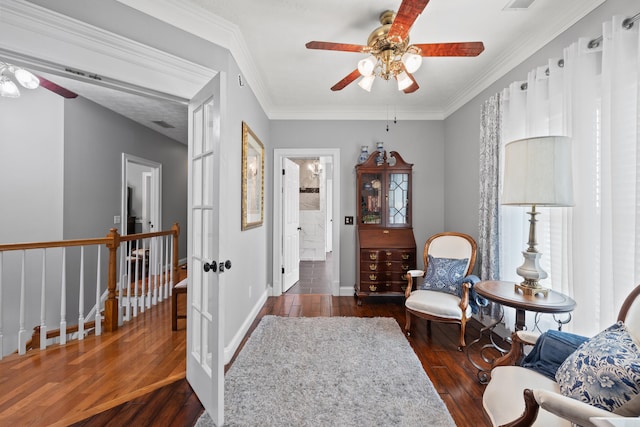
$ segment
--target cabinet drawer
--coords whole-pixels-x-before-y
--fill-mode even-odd
[[[407,286],[407,281],[402,282],[392,281],[372,282],[363,280],[359,287],[361,291],[374,293],[379,292],[400,292],[404,293]]]
[[[373,273],[376,272],[380,273],[385,272],[406,272],[409,270],[414,269],[415,263],[395,261],[372,262],[362,261],[360,265],[360,271],[363,272]]]
[[[361,261],[396,261],[415,262],[415,252],[411,249],[402,250],[402,249],[386,249],[374,250],[369,249],[361,251]]]

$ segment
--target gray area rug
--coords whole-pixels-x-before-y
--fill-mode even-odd
[[[295,318],[264,316],[225,376],[225,425],[234,426],[456,426],[396,321],[391,318],[322,317],[310,318]],[[214,426],[211,418],[205,412],[196,423],[197,427]]]

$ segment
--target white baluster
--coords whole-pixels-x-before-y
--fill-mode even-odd
[[[146,307],[147,291],[147,286],[146,288],[147,283],[146,279],[148,272],[146,256],[146,244],[145,239],[141,239],[142,241],[142,259],[141,268],[142,272],[141,289],[141,295],[140,306],[141,312],[144,312]]]
[[[158,256],[158,237],[153,237],[151,244],[153,249],[149,256],[153,259],[152,266],[152,279],[153,289],[152,304],[156,305],[161,298],[159,296],[159,274],[157,266]]]
[[[79,312],[78,323],[78,339],[83,341],[84,337],[84,246],[81,246],[80,269],[80,276],[79,299],[79,304],[78,308]]]
[[[40,315],[41,319],[40,328],[40,349],[46,349],[47,345],[47,341],[46,334],[47,330],[46,323],[46,249],[43,249],[42,258],[42,269],[41,292],[41,310]]]
[[[26,354],[26,348],[27,334],[25,328],[25,286],[26,288],[25,279],[25,250],[22,250],[21,275],[20,297],[19,320],[18,347],[18,351],[20,355]]]
[[[0,252],[0,360],[2,360],[4,352],[3,349],[3,327],[2,323],[3,313],[3,300],[2,296],[4,291],[3,288],[3,256],[4,252]]]
[[[174,240],[172,235],[171,238],[171,249],[169,266],[170,272],[170,277],[169,294],[172,295],[173,289],[173,287],[175,283],[173,263],[174,255]]]
[[[124,319],[124,305],[125,301],[123,297],[125,283],[126,278],[124,262],[125,262],[125,251],[128,242],[120,242],[120,253],[119,276],[120,278],[118,288],[118,302],[119,306],[118,313],[118,326],[122,326]]]
[[[102,318],[101,309],[101,291],[100,293],[101,285],[101,246],[97,245],[97,266],[96,289],[96,303],[95,326],[95,335],[100,336],[102,331],[102,327],[101,322]],[[120,308],[118,311],[121,312]]]
[[[63,247],[62,260],[62,267],[61,290],[60,315],[61,319],[60,324],[60,345],[66,345],[66,328],[67,324],[66,319],[66,247]]]
[[[169,240],[170,236],[165,236],[164,243],[163,248],[164,246],[164,253],[165,255],[163,272],[164,282],[164,292],[165,298],[169,298],[169,278],[167,269],[169,265]]]
[[[127,261],[126,267],[127,269],[126,279],[124,281],[124,286],[126,286],[126,309],[125,316],[127,321],[131,321],[131,303],[132,299],[131,276],[132,261],[131,254],[131,250],[132,242],[128,241],[125,246],[126,248],[126,254],[125,258]]]
[[[132,257],[132,260],[135,259],[135,270],[134,274],[135,278],[134,285],[134,302],[133,300],[134,308],[134,317],[136,317],[138,313],[139,303],[139,281],[140,261],[138,258],[138,250],[141,246],[142,241],[139,238],[136,242],[136,253],[135,257]]]

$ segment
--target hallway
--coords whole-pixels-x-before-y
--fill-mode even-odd
[[[327,252],[325,261],[300,261],[300,276],[298,282],[289,289],[285,294],[324,294],[331,295],[332,269],[333,269],[332,256],[332,252]]]

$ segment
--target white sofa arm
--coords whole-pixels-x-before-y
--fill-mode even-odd
[[[590,405],[575,399],[550,391],[539,389],[535,389],[533,393],[536,401],[541,408],[560,417],[568,420],[575,424],[585,427],[589,426],[596,427],[589,419],[593,417],[607,417],[611,418],[620,416],[605,410]]]

